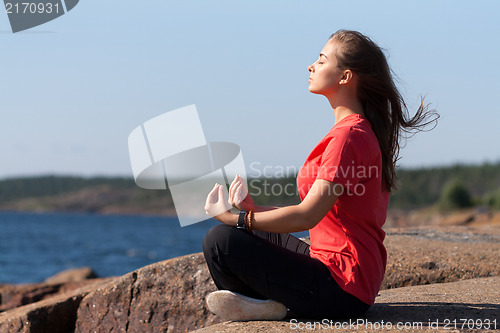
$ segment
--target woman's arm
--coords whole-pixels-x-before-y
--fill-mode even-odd
[[[325,180],[317,179],[313,184],[307,195],[300,204],[277,208],[271,210],[255,212],[252,222],[252,229],[280,233],[287,232],[297,232],[307,230],[313,228],[327,213],[333,206],[338,197],[337,193],[342,193],[342,186],[338,184]],[[228,211],[226,211],[213,217],[227,225],[236,226],[238,218],[238,216]],[[221,194],[216,202],[211,204],[214,205],[225,199]],[[206,210],[209,211],[210,202],[207,200]],[[211,194],[218,189],[214,188]]]

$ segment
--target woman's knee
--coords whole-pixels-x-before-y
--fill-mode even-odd
[[[203,243],[203,250],[206,255],[223,255],[225,254],[238,255],[241,250],[255,246],[258,242],[259,238],[244,230],[238,229],[234,227],[221,224],[213,227],[206,233]]]
[[[213,227],[207,232],[204,238],[203,243],[203,252],[206,253],[215,247],[219,244],[226,242],[231,232],[232,227],[222,224]]]

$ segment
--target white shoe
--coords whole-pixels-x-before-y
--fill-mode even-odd
[[[226,290],[221,290],[210,293],[206,299],[207,305],[210,311],[226,320],[235,321],[264,320],[282,320],[287,314],[287,308],[282,304],[273,300],[263,300],[251,298],[237,293]]]

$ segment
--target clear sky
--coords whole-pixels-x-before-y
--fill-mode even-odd
[[[399,77],[399,85],[411,109],[415,110],[422,95],[440,112],[441,119],[436,130],[415,136],[402,152],[401,166],[412,167],[500,161],[499,137],[500,111],[497,100],[500,94],[499,24],[500,1],[370,1],[176,1],[82,0],[73,10],[58,19],[24,32],[12,34],[6,13],[0,13],[1,108],[0,119],[0,178],[40,174],[109,175],[132,176],[127,145],[128,133],[145,121],[165,112],[196,103],[207,141],[233,141],[241,146],[246,165],[275,168],[300,167],[311,150],[334,124],[333,113],[326,99],[309,93],[307,66],[315,60],[330,34],[341,28],[358,30],[368,35],[387,51],[390,64]]]

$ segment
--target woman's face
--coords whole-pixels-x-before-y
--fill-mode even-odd
[[[326,44],[322,50],[317,61],[307,67],[310,73],[309,80],[309,91],[316,94],[333,97],[337,90],[340,81],[344,75],[344,71],[339,68],[336,56],[336,53],[339,46],[338,41],[330,40]]]

